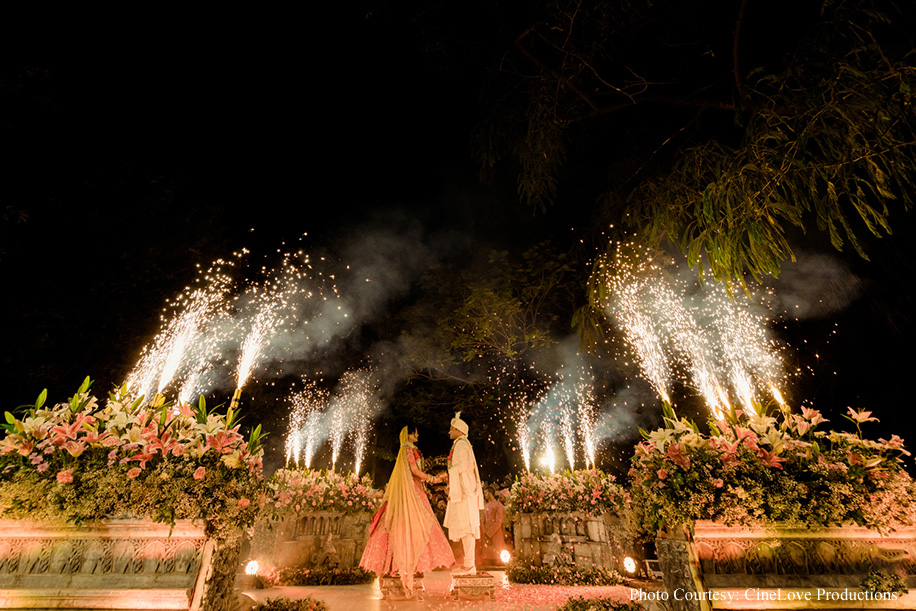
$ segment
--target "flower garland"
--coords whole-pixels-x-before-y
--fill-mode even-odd
[[[606,513],[619,514],[626,502],[627,494],[623,487],[615,483],[614,477],[599,470],[585,470],[565,471],[561,473],[542,474],[529,472],[522,474],[512,486],[507,509],[510,513],[530,513],[539,512],[562,513],[583,513],[589,515],[598,515]]]
[[[372,487],[372,479],[367,475],[359,476],[351,472],[341,474],[331,470],[321,470],[300,469],[278,469],[267,482],[268,493],[265,499],[265,509],[273,520],[292,512],[323,511],[337,511],[349,514],[364,512],[375,512],[381,502],[382,492]]]
[[[646,439],[637,446],[630,473],[634,526],[649,536],[676,525],[691,525],[698,519],[716,520],[731,525],[762,525],[772,521],[813,526],[838,526],[852,522],[872,529],[887,530],[916,524],[916,500],[913,481],[901,465],[903,456],[909,456],[897,434],[886,440],[871,441],[862,436],[860,424],[877,420],[868,412],[850,409],[845,417],[856,425],[857,433],[817,431],[817,426],[826,421],[818,410],[802,408],[800,415],[781,411],[775,416],[737,411],[729,419],[710,422],[710,434],[702,434],[695,424],[676,418],[670,406],[666,406],[666,427],[644,434]]]
[[[20,419],[6,411],[3,437],[0,441],[0,515],[7,518],[73,522],[122,517],[172,523],[179,519],[205,519],[210,533],[225,537],[254,522],[262,485],[262,454],[259,425],[247,441],[239,434],[234,415],[224,416],[208,410],[202,398],[198,406],[166,403],[160,394],[147,406],[141,398],[131,401],[125,386],[110,395],[106,407],[100,407],[97,398],[89,394],[90,381],[88,377],[68,402],[46,407],[46,390]]]

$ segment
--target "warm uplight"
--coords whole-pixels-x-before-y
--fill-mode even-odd
[[[502,563],[506,564],[510,561],[511,557],[510,551],[506,550],[502,550],[500,554],[500,559]]]
[[[628,556],[624,558],[624,568],[627,573],[631,574],[635,574],[637,567],[635,560],[631,557]]]
[[[256,575],[258,571],[259,565],[257,561],[253,560],[249,561],[245,568],[245,573],[248,575]]]

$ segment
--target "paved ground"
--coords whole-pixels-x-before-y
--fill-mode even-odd
[[[260,590],[245,590],[245,594],[259,602],[275,597],[302,598],[310,594],[328,603],[331,611],[424,611],[428,610],[447,611],[472,608],[489,611],[551,611],[571,597],[612,597],[621,601],[629,600],[630,588],[621,586],[548,586],[511,584],[506,580],[504,571],[489,571],[496,579],[495,600],[490,601],[488,597],[469,597],[462,595],[456,603],[451,596],[451,574],[444,570],[427,573],[424,582],[426,593],[422,601],[410,600],[382,600],[377,581],[367,585],[347,586],[280,587]]]

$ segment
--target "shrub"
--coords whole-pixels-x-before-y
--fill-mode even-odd
[[[534,565],[522,563],[511,563],[507,568],[507,576],[510,582],[522,584],[586,586],[594,586],[617,585],[623,583],[623,577],[615,571],[604,567],[586,567],[573,564],[562,564],[553,566],[543,565]]]
[[[564,604],[559,607],[555,611],[637,611],[641,608],[637,603],[632,601],[622,602],[609,598],[592,598],[576,597],[570,599]]]
[[[275,598],[266,600],[253,606],[250,611],[330,611],[327,603],[310,595],[303,599],[293,600],[285,598]]]
[[[306,567],[293,567],[295,568],[274,569],[260,573],[263,579],[274,586],[306,586],[329,585],[358,585],[372,582],[375,576],[360,567],[346,568],[316,569],[310,569]]]

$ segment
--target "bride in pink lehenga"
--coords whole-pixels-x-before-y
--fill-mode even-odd
[[[368,541],[360,562],[361,567],[380,576],[394,573],[399,575],[408,596],[413,594],[414,574],[428,571],[438,567],[448,567],[454,564],[454,554],[432,510],[424,487],[426,482],[440,481],[424,472],[422,455],[414,445],[420,436],[417,430],[408,431],[408,426],[400,431],[400,448],[393,471],[385,492],[382,505],[373,518]]]

